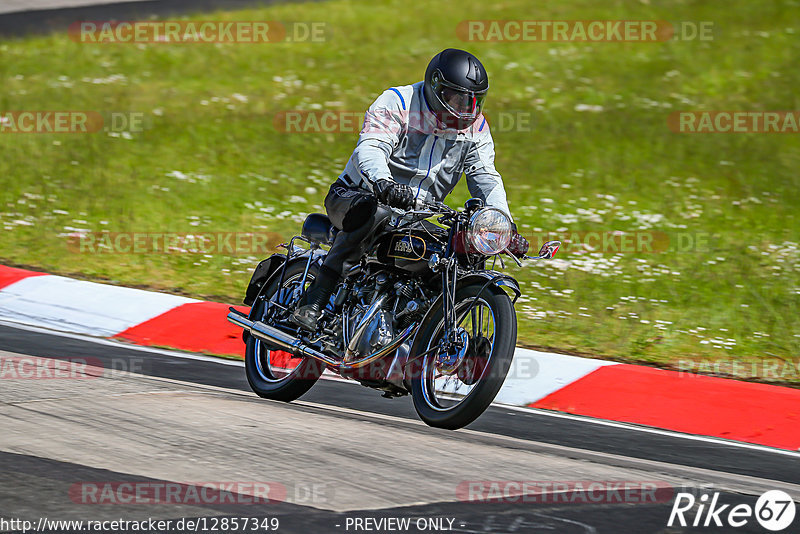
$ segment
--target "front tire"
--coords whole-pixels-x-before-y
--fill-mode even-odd
[[[259,397],[286,402],[291,402],[305,394],[318,380],[325,368],[323,363],[310,357],[294,358],[286,352],[272,349],[259,339],[249,334],[246,341],[245,362],[246,375],[251,388]],[[291,300],[292,291],[298,287],[305,269],[306,261],[299,261],[287,266],[284,283],[279,297],[284,304],[288,304]],[[258,307],[251,316],[260,320],[264,312],[264,300],[259,298],[254,305]],[[278,290],[278,280],[274,280],[263,294],[270,300]],[[310,268],[306,282],[306,288],[315,278],[319,268],[315,265]]]
[[[482,414],[495,398],[501,387],[510,368],[516,343],[517,331],[516,314],[510,299],[504,291],[495,286],[488,287],[478,296],[483,284],[473,284],[457,290],[455,298],[457,323],[462,335],[466,334],[469,340],[463,358],[455,369],[437,367],[440,351],[431,352],[414,363],[411,383],[414,406],[421,419],[430,426],[448,429],[457,429],[466,426]],[[442,339],[444,326],[441,299],[430,320],[415,344],[412,355],[423,353],[435,347]],[[468,313],[471,304],[477,300],[474,310]],[[488,311],[489,317],[483,317]]]

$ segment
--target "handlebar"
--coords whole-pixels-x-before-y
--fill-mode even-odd
[[[415,214],[413,213],[437,215],[436,214],[444,215],[438,220],[442,223],[447,224],[447,221],[452,222],[454,217],[458,216],[460,212],[452,208],[441,202],[436,201],[432,202],[426,201],[422,199],[417,199],[415,203],[414,209],[407,211],[406,214]],[[512,257],[512,258],[518,266],[522,265],[519,259],[534,260],[550,259],[554,257],[561,245],[561,241],[554,240],[544,243],[536,256],[523,255],[519,258],[506,249],[500,253],[505,253]]]
[[[417,199],[413,207],[404,211],[404,215],[413,214],[423,214],[434,215],[438,214],[447,215],[454,215],[458,213],[458,211],[440,202],[429,202],[421,199]],[[380,204],[391,210],[396,209],[389,205]]]
[[[447,214],[451,214],[458,213],[454,209],[441,202],[433,201],[435,202],[429,202],[421,199],[417,199],[415,209],[431,211],[436,213]]]

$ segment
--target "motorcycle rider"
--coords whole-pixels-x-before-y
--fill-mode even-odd
[[[332,223],[339,231],[315,279],[292,316],[292,322],[313,332],[319,318],[344,272],[345,265],[361,258],[370,235],[379,230],[390,218],[391,212],[386,206],[400,210],[412,209],[418,199],[442,202],[465,173],[470,194],[483,200],[485,205],[500,209],[511,217],[501,176],[494,167],[495,152],[492,136],[481,109],[489,87],[487,71],[475,56],[463,50],[447,49],[433,57],[426,70],[424,81],[405,86],[393,87],[383,92],[368,109],[356,147],[342,173],[331,187],[325,199],[326,211]],[[528,243],[513,225],[512,241],[508,248],[511,253],[522,256],[528,251]]]

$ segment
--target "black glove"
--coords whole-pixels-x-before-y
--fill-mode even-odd
[[[376,196],[380,202],[395,208],[407,210],[413,207],[415,199],[412,190],[408,185],[401,184],[388,179],[379,179],[374,186],[374,191]]]
[[[516,224],[512,222],[512,236],[507,250],[515,256],[520,257],[524,256],[529,251],[529,241],[518,233]]]

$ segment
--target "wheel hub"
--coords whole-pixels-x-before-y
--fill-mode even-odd
[[[456,341],[444,342],[442,348],[436,357],[436,369],[443,374],[449,375],[454,373],[459,367],[467,354],[470,345],[468,333],[464,328],[458,328],[454,337]]]

